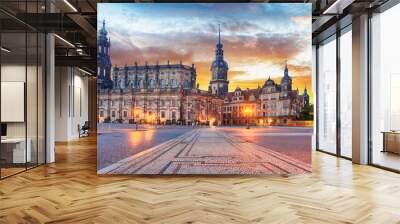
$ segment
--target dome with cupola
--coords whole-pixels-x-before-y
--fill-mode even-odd
[[[272,80],[269,75],[269,78],[265,81],[264,86],[265,87],[272,86],[276,85],[275,84],[274,80]]]

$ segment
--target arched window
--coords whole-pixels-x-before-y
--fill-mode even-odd
[[[189,83],[188,79],[187,81],[186,79],[184,82],[184,87],[185,89],[189,89],[190,88]]]
[[[138,86],[137,84],[138,88],[143,88],[143,80],[141,79],[138,80]]]
[[[166,80],[165,79],[161,79],[160,82],[160,88],[166,88]]]
[[[150,79],[149,84],[149,88],[152,88],[150,89],[155,88],[155,83],[154,79]]]
[[[175,79],[171,79],[170,83],[171,81],[171,87],[173,88],[177,88],[178,87],[177,84],[177,80]]]
[[[139,88],[139,81],[141,80],[135,80],[135,88]]]

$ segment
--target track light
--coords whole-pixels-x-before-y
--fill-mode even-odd
[[[78,67],[78,71],[79,70],[84,73],[90,76],[93,75],[93,74],[85,70]]]
[[[12,51],[6,48],[2,47],[1,46],[1,51],[3,51],[7,53],[10,53]]]
[[[64,0],[64,3],[68,5],[74,12],[78,12],[78,11],[68,0]]]
[[[335,14],[335,15],[342,14],[344,9],[346,8],[354,2],[356,0],[337,0],[327,8],[322,14],[324,15]]]
[[[68,45],[73,48],[75,48],[75,45],[65,39],[60,36],[56,34],[54,34],[55,36],[56,37],[60,40],[67,44]]]

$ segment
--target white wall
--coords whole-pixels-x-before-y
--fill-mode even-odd
[[[55,141],[67,141],[79,138],[78,125],[83,125],[85,121],[88,121],[88,78],[81,72],[78,69],[70,67],[56,67],[55,98]]]
[[[11,82],[12,81],[25,82],[26,68],[24,63],[24,65],[12,64],[1,65],[1,81],[5,81],[5,82],[9,81]],[[25,137],[25,122],[8,122],[7,125],[7,137]],[[7,108],[1,108],[1,110],[7,110]]]
[[[44,83],[42,69],[39,65],[39,67],[22,64],[3,64],[1,68],[1,82],[24,82],[26,85],[26,99],[23,103],[20,113],[26,113],[26,120],[19,122],[6,122],[7,126],[7,138],[24,138],[25,134],[29,140],[29,146],[31,149],[32,162],[36,162],[37,158],[39,163],[44,163],[45,137],[45,132],[44,128],[45,126],[44,105]],[[8,107],[1,108],[3,113],[13,113],[12,108]],[[24,94],[24,90],[20,90],[20,94]],[[2,95],[2,98],[7,96]],[[25,101],[27,106],[25,108]]]

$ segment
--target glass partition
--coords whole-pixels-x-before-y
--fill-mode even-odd
[[[372,54],[371,93],[371,134],[372,146],[371,161],[373,164],[396,170],[400,170],[400,100],[397,98],[400,94],[400,64],[398,58],[398,54],[400,51],[400,34],[396,28],[400,19],[400,3],[384,12],[373,16],[371,20],[372,26]]]
[[[26,94],[26,102],[27,124],[27,151],[30,152],[28,155],[30,157],[28,161],[27,166],[29,168],[37,165],[37,160],[38,152],[37,154],[38,144],[38,140],[37,136],[38,132],[38,115],[37,106],[38,90],[37,86],[38,82],[38,65],[37,67],[38,59],[38,47],[37,49],[38,41],[38,34],[30,31],[27,35],[27,52],[28,54],[26,68],[27,66],[27,72],[26,79],[27,77]]]
[[[336,83],[336,36],[333,36],[323,43],[319,45],[318,52],[318,94],[317,92],[318,102],[318,149],[324,151],[331,153],[336,153]]]
[[[25,103],[26,91],[26,78],[27,72],[26,61],[27,55],[26,40],[26,32],[18,33],[1,33],[1,40],[2,53],[1,60],[1,107],[0,105],[1,115],[2,134],[1,141],[1,175],[4,177],[26,170],[26,162],[30,162],[30,151],[25,150],[31,144],[26,142],[27,132]]]
[[[0,66],[0,88],[1,92],[0,103],[1,138],[0,151],[0,177],[1,179],[39,165],[45,163],[45,60],[46,56],[45,51],[45,35],[26,24],[10,16],[0,12],[0,45],[1,49]],[[43,1],[25,2],[19,1],[17,5],[12,2],[0,2],[0,7],[6,6],[9,9],[14,9],[19,13],[35,13],[43,9]],[[2,21],[14,22],[13,27]]]
[[[45,150],[46,146],[45,141],[45,123],[46,125],[45,116],[45,103],[46,95],[45,97],[46,92],[45,90],[46,86],[45,81],[46,81],[45,77],[46,53],[45,49],[46,41],[45,34],[41,33],[38,33],[38,41],[37,45],[38,49],[37,78],[37,160],[36,160],[39,165],[45,163],[46,155],[46,151]]]
[[[352,156],[352,38],[351,25],[342,31],[340,38],[340,94],[340,147],[340,155],[349,158],[353,157]]]

